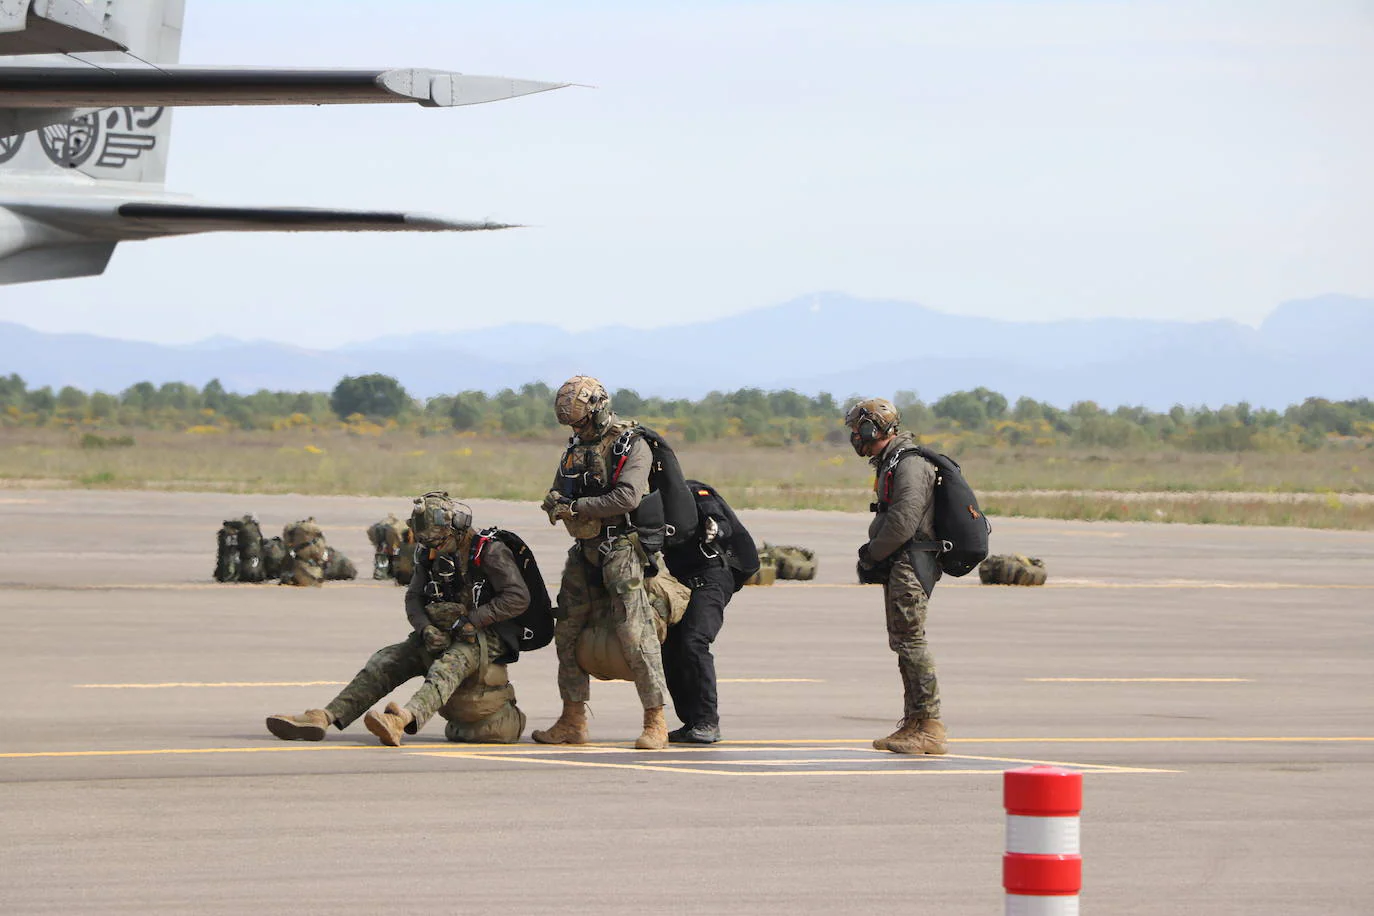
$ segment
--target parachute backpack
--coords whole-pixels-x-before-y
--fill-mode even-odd
[[[512,620],[519,628],[519,651],[533,651],[547,646],[553,639],[554,623],[551,600],[533,553],[525,542],[516,533],[495,527],[481,530],[473,537],[470,556],[470,567],[483,576],[473,597],[474,603],[480,603],[480,587],[485,584],[485,575],[481,569],[486,547],[492,539],[497,539],[509,549],[514,557],[530,596],[529,607]]]
[[[635,437],[642,437],[651,449],[652,457],[649,478],[650,493],[631,515],[631,520],[640,530],[641,542],[649,553],[653,553],[663,545],[675,546],[687,543],[697,535],[698,513],[696,502],[673,449],[659,433],[645,426],[637,424],[623,432],[612,448],[619,461],[610,472],[611,481],[616,481]],[[662,529],[662,543],[656,543],[657,534],[654,529]]]
[[[213,575],[215,580],[222,583],[238,581],[240,564],[239,543],[241,532],[241,520],[225,520],[217,533],[217,542],[216,563]]]
[[[734,590],[737,591],[758,573],[761,561],[752,536],[739,520],[732,508],[712,486],[696,480],[687,480],[686,484],[693,496],[698,515],[698,526],[704,526],[706,517],[717,516],[726,519],[730,523],[732,534],[728,540],[711,545],[701,545],[703,551],[711,550],[714,545],[722,548],[726,562],[734,581]]]
[[[932,499],[933,505],[935,541],[912,542],[912,549],[934,551],[938,565],[945,574],[960,578],[974,569],[988,556],[991,525],[979,507],[975,494],[964,478],[957,461],[919,445],[901,449],[888,460],[878,475],[878,500],[870,508],[876,512],[886,511],[891,505],[894,473],[898,465],[908,457],[918,456],[936,466],[936,477]]]

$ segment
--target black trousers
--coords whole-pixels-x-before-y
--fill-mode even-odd
[[[691,600],[681,621],[669,629],[661,650],[667,686],[678,718],[687,726],[717,726],[719,722],[715,665],[710,646],[723,626],[723,610],[735,592],[732,573],[724,566],[713,566],[678,578],[691,588]]]

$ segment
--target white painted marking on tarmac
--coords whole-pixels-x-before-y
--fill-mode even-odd
[[[72,685],[76,689],[156,689],[179,688],[244,688],[341,686],[348,682],[341,681],[295,681],[291,682],[183,682],[108,684],[82,684]]]
[[[1374,584],[1332,583],[1229,582],[1201,580],[1164,580],[1132,582],[1073,578],[1059,578],[1050,580],[1035,589],[1166,589],[1170,590],[1189,589],[1252,590],[1374,590]],[[802,582],[798,583],[776,583],[782,588],[833,589],[864,589],[878,587],[856,583],[825,583]],[[1030,591],[1030,587],[982,583],[975,580],[955,581],[941,580],[941,588],[1001,588]]]
[[[1197,677],[1193,678],[1177,677],[1103,678],[1063,677],[1058,678],[1048,677],[1039,678],[1024,678],[1029,682],[1052,683],[1251,683],[1253,679],[1245,678],[1217,677]]]

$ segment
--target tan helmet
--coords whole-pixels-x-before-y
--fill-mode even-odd
[[[416,541],[427,547],[438,547],[454,532],[460,533],[471,526],[472,518],[467,507],[453,500],[446,491],[431,491],[415,499],[408,526],[414,533]]]
[[[610,397],[603,385],[595,378],[587,376],[574,376],[565,382],[558,391],[555,398],[555,414],[559,423],[566,426],[578,426],[589,416],[609,408]]]
[[[851,443],[857,454],[864,455],[868,446],[896,432],[900,424],[900,413],[890,401],[880,398],[870,398],[858,402],[851,407],[845,417],[845,425],[851,429]]]

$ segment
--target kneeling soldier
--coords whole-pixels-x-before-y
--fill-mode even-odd
[[[384,745],[400,746],[403,733],[414,735],[441,709],[464,681],[485,664],[504,664],[514,660],[519,650],[519,630],[511,621],[527,609],[531,596],[512,553],[498,538],[486,542],[479,571],[472,566],[472,515],[443,492],[434,491],[417,499],[409,523],[421,548],[416,551],[415,571],[405,594],[406,615],[414,631],[403,642],[378,650],[345,688],[325,708],[309,710],[299,716],[271,716],[265,721],[269,732],[285,740],[322,740],[329,725],[343,729],[365,713],[364,724]],[[426,680],[404,707],[390,702],[384,712],[366,711],[404,682],[420,675]]]

